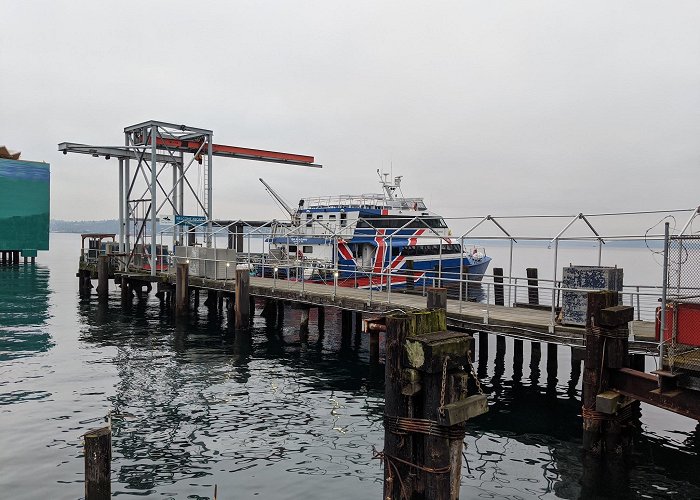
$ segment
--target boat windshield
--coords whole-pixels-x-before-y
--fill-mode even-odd
[[[357,228],[400,228],[405,226],[407,228],[423,228],[427,227],[434,228],[446,228],[447,226],[443,219],[438,217],[426,217],[418,218],[395,216],[389,217],[386,216],[382,217],[365,217],[358,219]]]

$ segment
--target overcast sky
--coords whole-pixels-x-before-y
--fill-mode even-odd
[[[376,168],[389,169],[403,177],[406,196],[424,196],[432,209],[447,216],[526,213],[568,213],[688,207],[699,205],[698,172],[700,157],[700,2],[603,1],[417,2],[249,1],[45,2],[0,0],[0,143],[23,152],[23,159],[50,161],[52,168],[52,219],[117,218],[117,162],[57,153],[56,144],[65,140],[104,145],[123,143],[123,126],[154,119],[213,129],[215,142],[314,155],[323,170],[228,159],[214,160],[214,211],[217,218],[268,218],[282,215],[256,178],[262,176],[294,204],[302,196],[376,191]]]

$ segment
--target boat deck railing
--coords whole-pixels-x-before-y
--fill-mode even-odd
[[[426,207],[423,198],[400,198],[390,199],[382,194],[363,194],[359,195],[341,195],[318,197],[305,198],[302,208],[337,207],[347,207],[372,209],[391,208],[402,208],[425,211]]]

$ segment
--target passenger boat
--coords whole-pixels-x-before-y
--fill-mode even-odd
[[[442,217],[428,210],[423,198],[406,198],[401,191],[401,176],[390,180],[389,175],[378,172],[383,192],[378,194],[348,195],[300,199],[297,209],[292,209],[264,180],[260,179],[270,193],[291,216],[291,226],[278,227],[268,240],[270,251],[262,272],[267,276],[336,284],[340,286],[369,288],[411,288],[424,285],[431,286],[442,282],[444,286],[460,278],[460,267],[470,280],[480,281],[487,269],[491,258],[481,249],[474,247],[467,249],[455,238]]]

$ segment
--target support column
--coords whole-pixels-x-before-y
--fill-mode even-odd
[[[513,380],[518,383],[522,380],[523,372],[524,350],[524,345],[523,340],[519,339],[514,339],[513,348]]]
[[[317,310],[318,315],[317,316],[317,324],[318,330],[319,332],[323,332],[325,328],[325,309],[323,306],[319,306]]]
[[[101,301],[106,301],[108,297],[109,289],[109,256],[105,255],[99,255],[97,265],[98,281],[97,292],[98,296]]]
[[[101,428],[92,430],[87,432],[84,436],[85,478],[85,500],[106,500],[111,498],[111,428],[108,426]]]
[[[301,310],[300,327],[300,331],[308,333],[309,325],[310,308],[308,307],[302,307]]]
[[[185,262],[176,264],[176,283],[175,287],[176,301],[176,314],[181,315],[187,315],[189,312],[189,264]]]
[[[248,327],[250,315],[249,306],[250,308],[249,294],[250,274],[248,269],[237,269],[236,272],[235,301],[235,329],[242,329]]]
[[[276,320],[276,324],[277,328],[281,330],[283,328],[284,324],[284,317],[285,313],[284,306],[284,301],[280,300],[277,303]]]
[[[349,336],[352,332],[352,323],[353,315],[352,311],[341,310],[341,335],[344,337]]]

